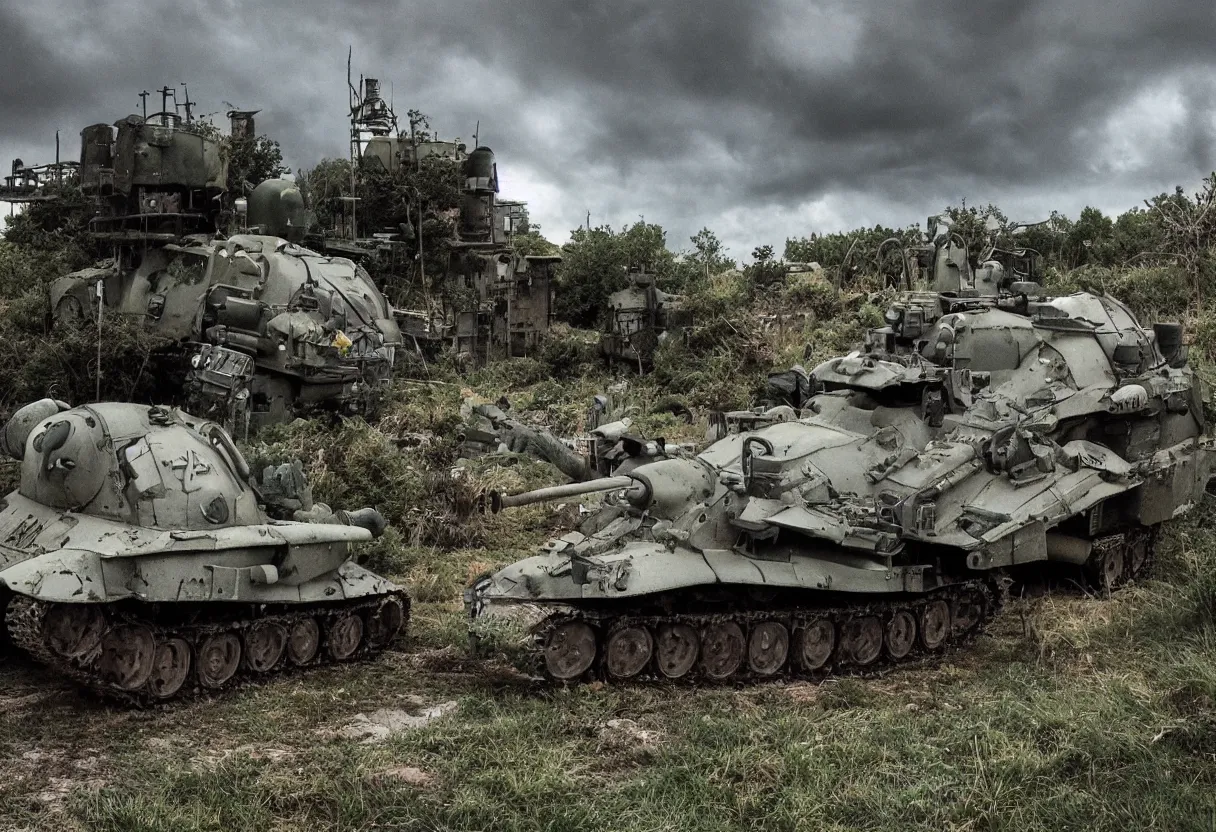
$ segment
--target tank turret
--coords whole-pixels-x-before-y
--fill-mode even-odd
[[[307,233],[311,220],[302,195],[296,183],[281,179],[271,179],[261,183],[248,195],[247,222],[250,233],[278,237],[294,242],[301,242]]]
[[[308,408],[331,408],[350,413],[365,412],[390,372],[402,338],[390,306],[363,267],[345,258],[324,256],[279,237],[244,233],[225,240],[162,247],[144,252],[138,266],[84,270],[53,281],[49,292],[56,320],[96,314],[95,286],[102,280],[106,305],[115,311],[142,316],[148,329],[174,342],[186,342],[195,346],[185,387],[190,408],[231,427],[287,421]],[[285,223],[297,216],[298,192],[290,182],[273,180],[260,186],[250,203],[251,215]]]
[[[609,362],[622,361],[629,366],[643,368],[651,363],[655,351],[671,332],[692,322],[684,309],[684,300],[682,296],[666,293],[657,287],[655,275],[644,268],[634,267],[627,272],[627,287],[609,295],[605,329],[600,342],[600,352]]]
[[[96,170],[98,191],[108,194],[108,210],[91,221],[90,230],[101,237],[122,240],[171,241],[191,232],[209,232],[215,229],[220,207],[218,198],[227,189],[227,161],[216,138],[204,135],[172,113],[161,113],[145,118],[129,116],[116,122],[113,144],[106,150],[100,124],[82,133],[82,157],[100,161],[108,155],[112,162],[112,174],[100,166],[84,171],[89,175]]]

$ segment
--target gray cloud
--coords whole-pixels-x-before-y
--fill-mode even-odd
[[[1193,184],[1216,166],[1215,6],[1193,0],[1006,0],[860,0],[656,3],[633,0],[587,5],[551,0],[500,5],[451,0],[341,4],[272,0],[252,6],[217,0],[192,3],[63,0],[0,7],[6,49],[0,51],[0,153],[44,159],[56,128],[69,148],[79,127],[137,110],[139,90],[186,80],[204,112],[223,112],[223,101],[263,109],[258,128],[280,140],[293,166],[345,153],[345,49],[353,44],[356,68],[391,82],[398,110],[421,108],[441,134],[469,138],[479,120],[482,138],[496,149],[506,196],[527,199],[548,235],[559,240],[590,211],[594,222],[626,223],[643,216],[668,228],[675,247],[703,224],[719,230],[737,257],[763,241],[780,245],[785,236],[876,222],[898,226],[919,221],[948,201],[997,202],[1028,219],[1058,209],[1074,213],[1086,202],[1119,211],[1176,183]]]

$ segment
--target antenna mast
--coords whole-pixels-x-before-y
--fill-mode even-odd
[[[192,106],[198,102],[190,101],[190,99],[186,82],[180,82],[183,89],[185,100],[181,106],[184,108],[187,124],[192,123]]]
[[[176,88],[169,88],[167,85],[159,90],[162,96],[162,108],[161,113],[165,114],[169,113],[167,103],[168,99],[171,95],[175,101],[175,113],[177,108],[176,101]],[[167,115],[162,115],[162,119],[167,118]]]
[[[351,65],[353,46],[348,46],[347,79],[351,122],[350,145],[350,220],[350,239],[357,239],[356,212],[356,167],[358,163],[360,152],[357,118],[362,106],[361,92],[355,88],[351,80]],[[359,85],[362,87],[362,77]]]

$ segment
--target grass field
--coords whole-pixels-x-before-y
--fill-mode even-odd
[[[986,636],[942,661],[871,677],[717,690],[651,686],[535,689],[487,671],[445,643],[461,631],[459,596],[463,564],[485,556],[483,551],[448,553],[417,604],[411,637],[378,661],[287,678],[213,700],[141,713],[107,707],[61,684],[17,657],[0,666],[0,830],[257,830],[492,829],[516,830],[1073,829],[1212,829],[1216,800],[1216,547],[1211,503],[1163,536],[1155,579],[1101,599],[1064,586],[1015,600]],[[375,742],[341,733],[356,715],[387,709],[415,716],[439,704],[443,715]],[[405,578],[426,574],[424,551]]]

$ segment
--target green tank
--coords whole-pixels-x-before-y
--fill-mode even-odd
[[[652,365],[655,351],[674,332],[691,324],[691,316],[684,308],[683,296],[669,294],[657,288],[655,275],[642,268],[631,268],[627,276],[627,287],[610,295],[605,329],[601,336],[600,353],[611,365],[619,361],[640,370]]]
[[[1103,591],[1145,575],[1158,528],[1196,505],[1212,477],[1214,444],[1204,412],[1206,393],[1188,365],[1179,324],[1141,325],[1125,306],[1112,298],[1083,293],[1054,298],[996,259],[971,266],[949,234],[939,235],[921,289],[904,293],[857,351],[823,362],[810,373],[814,395],[797,414],[735,425],[699,454],[642,465],[622,476],[498,499],[503,507],[603,491],[604,503],[580,528],[548,543],[541,552],[478,581],[465,593],[476,636],[496,622],[523,622],[538,665],[550,680],[658,678],[711,681],[823,675],[938,653],[977,634],[997,614],[1010,579],[1037,574],[1052,562],[1081,570]]]
[[[139,704],[228,688],[244,679],[266,679],[282,671],[345,661],[383,651],[407,623],[410,601],[403,590],[352,561],[351,549],[383,531],[384,521],[374,509],[328,512],[316,523],[269,520],[242,455],[222,427],[175,409],[108,402],[74,408],[46,398],[20,409],[2,429],[0,450],[21,462],[21,486],[0,501],[0,602],[9,641],[55,671],[95,691]]]
[[[188,350],[185,389],[188,408],[233,428],[288,421],[299,413],[323,407],[350,414],[368,411],[381,384],[389,378],[402,337],[390,305],[363,268],[349,259],[323,255],[276,236],[237,234],[223,241],[197,237],[137,252],[130,249],[103,267],[83,270],[51,282],[50,300],[56,325],[98,314],[98,284],[102,299],[102,314],[141,316],[148,330]]]

